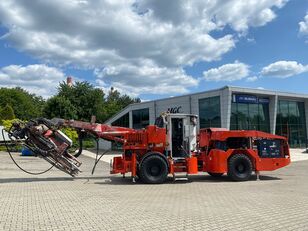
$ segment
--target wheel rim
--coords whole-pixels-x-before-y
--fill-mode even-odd
[[[231,157],[231,158],[228,162],[228,176],[232,178],[235,181],[245,181],[249,179],[251,175],[253,168],[252,162],[251,161],[249,157],[243,154],[235,154],[235,155]]]
[[[246,172],[246,167],[244,163],[239,163],[236,167],[236,169],[238,173],[242,174]]]
[[[140,175],[142,180],[146,183],[156,184],[157,183],[161,183],[165,181],[168,175],[168,169],[167,162],[160,156],[161,154],[157,155],[150,156],[143,160],[140,167]]]
[[[156,176],[160,175],[161,170],[159,166],[155,165],[156,166],[151,166],[150,169],[150,173],[152,176]]]
[[[159,162],[155,161],[151,161],[148,167],[147,166],[147,171],[149,174],[150,175],[153,177],[157,177],[161,175],[162,171],[162,167],[161,167]]]
[[[249,173],[249,168],[248,163],[244,160],[239,160],[235,163],[234,167],[234,170],[236,175],[241,178],[245,178]]]

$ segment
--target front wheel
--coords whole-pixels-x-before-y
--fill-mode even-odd
[[[158,184],[163,183],[166,179],[168,175],[168,166],[164,158],[158,155],[150,155],[143,160],[140,166],[140,170],[139,172],[140,178],[144,183],[153,184]]]
[[[243,154],[235,154],[229,159],[228,164],[228,175],[232,180],[237,181],[246,181],[251,177],[252,171],[252,167],[253,169],[252,163],[250,159],[247,155]]]

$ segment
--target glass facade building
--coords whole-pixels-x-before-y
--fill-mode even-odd
[[[199,99],[199,114],[200,128],[219,127],[221,127],[221,120],[220,101],[220,96],[215,96],[217,97],[211,97],[207,98]]]
[[[136,129],[140,129],[155,123],[155,118],[159,116],[162,112],[171,111],[175,113],[193,114],[198,115],[199,119],[198,128],[215,127],[220,127],[232,130],[257,130],[284,136],[288,137],[290,146],[304,148],[307,142],[308,120],[308,94],[302,94],[240,87],[226,86],[221,88],[197,93],[160,99],[133,104],[127,107],[106,122],[115,126],[130,127]]]
[[[235,100],[234,97],[231,106],[230,129],[231,130],[257,130],[266,132],[270,132],[269,106],[269,102],[268,99],[258,98],[254,96],[249,96],[246,100],[239,98],[239,100]]]
[[[279,100],[278,103],[276,122],[276,134],[288,137],[290,146],[293,147],[305,147],[307,138],[306,128],[305,111],[304,102],[300,102],[283,100]]]
[[[134,110],[132,111],[133,123],[133,128],[136,129],[140,129],[144,128],[149,125],[149,108],[143,108],[145,109]]]

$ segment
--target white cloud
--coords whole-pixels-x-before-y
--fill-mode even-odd
[[[250,43],[256,43],[255,39],[253,38],[247,38],[247,42]]]
[[[308,35],[308,11],[306,15],[307,16],[305,16],[303,21],[299,22],[299,33],[302,35]]]
[[[194,87],[198,85],[199,80],[192,77],[186,74],[182,68],[175,68],[159,67],[149,60],[147,60],[140,64],[136,65],[132,65],[124,64],[116,66],[109,66],[102,69],[95,69],[94,73],[97,77],[97,83],[102,87],[106,89],[112,82],[112,86],[121,92],[134,96],[137,96],[145,91],[149,94],[173,94],[186,93],[188,92],[187,88]]]
[[[206,81],[234,81],[243,79],[247,77],[248,77],[250,71],[249,70],[249,66],[243,63],[237,61],[235,62],[230,64],[226,64],[221,66],[217,68],[213,68],[207,71],[203,72],[203,75]]]
[[[308,72],[308,65],[303,65],[295,61],[277,61],[277,62],[270,64],[262,69],[261,74],[263,76],[267,76],[281,78],[285,78],[300,74],[306,72]]]
[[[34,65],[23,66],[17,65],[13,65],[7,66],[0,68],[0,87],[9,87],[9,88],[18,86],[23,88],[27,90],[32,93],[46,97],[50,96],[56,92],[56,88],[58,85],[58,83],[65,80],[65,74],[58,69],[53,67],[49,67],[43,64],[39,65],[38,63]]]
[[[259,79],[258,78],[257,76],[252,76],[250,77],[249,77],[245,80],[248,82],[253,82]]]
[[[232,0],[227,1],[219,0],[215,1],[193,0],[180,2],[173,0],[168,1],[160,0],[143,1],[139,0],[125,0],[113,1],[109,0],[91,1],[70,0],[66,1],[60,0],[44,1],[34,0],[30,3],[26,1],[7,0],[0,2],[0,22],[10,30],[3,37],[11,46],[28,53],[47,63],[76,66],[77,68],[106,70],[97,81],[103,81],[105,85],[112,85],[127,89],[135,94],[155,92],[161,94],[167,93],[170,88],[174,91],[185,92],[198,81],[184,72],[184,67],[200,61],[208,62],[221,59],[221,57],[235,47],[237,34],[246,33],[249,27],[262,26],[276,18],[275,10],[284,6],[287,0],[272,0],[250,1]],[[234,31],[219,37],[213,37],[210,32],[222,29],[229,25]],[[166,82],[164,78],[168,78],[169,89],[163,86],[159,88],[158,82]],[[182,82],[180,87],[179,80],[184,80],[189,83]],[[150,68],[157,72],[153,76]],[[151,64],[143,66],[145,61]],[[142,72],[140,76],[131,77]],[[130,67],[129,71],[122,67]],[[133,81],[137,81],[138,87]]]
[[[251,26],[255,27],[258,26],[262,26],[271,21],[277,16],[272,9],[273,7],[280,8],[286,4],[287,0],[264,0],[260,1],[250,0],[245,1],[237,0],[232,0],[226,1],[222,0],[214,1],[194,0],[190,1],[185,1],[180,3],[176,0],[165,1],[163,0],[151,0],[147,1],[138,1],[142,11],[148,10],[157,18],[164,22],[169,22],[176,25],[184,23],[187,21],[192,21],[195,23],[201,18],[201,26],[207,31],[215,29],[219,27],[223,27],[226,25],[230,25],[235,30],[241,32],[246,30]]]

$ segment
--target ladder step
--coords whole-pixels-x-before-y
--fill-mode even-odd
[[[174,168],[186,169],[188,167],[184,166],[178,166],[174,165]]]
[[[184,158],[173,158],[174,163],[185,163],[186,161],[186,159]]]
[[[173,174],[173,181],[184,180],[188,180],[188,175],[187,174],[183,175],[183,173],[178,174],[174,173]]]

